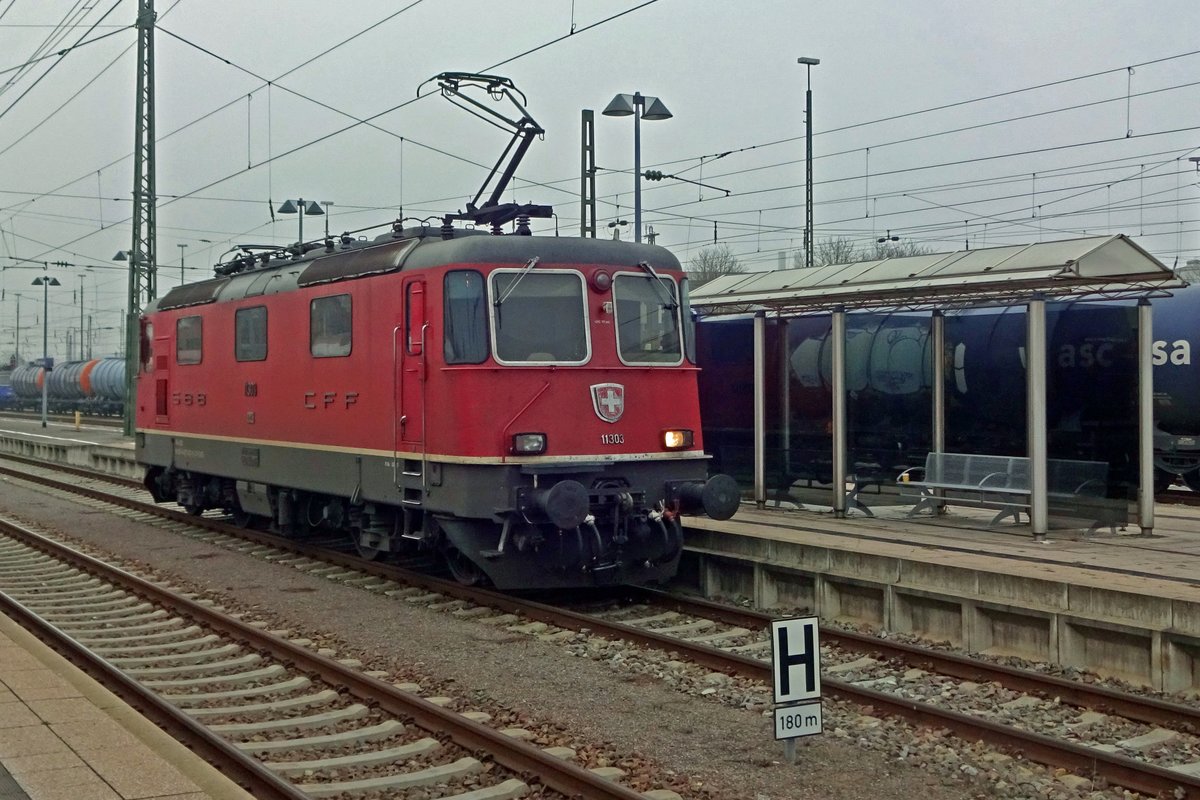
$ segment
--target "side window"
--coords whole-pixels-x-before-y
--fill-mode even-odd
[[[352,347],[351,336],[352,328],[351,297],[347,294],[316,298],[310,304],[310,352],[315,357],[336,357],[349,355]]]
[[[410,355],[418,355],[422,354],[425,321],[424,282],[420,281],[413,281],[407,284],[405,306],[406,352]]]
[[[470,270],[455,270],[447,273],[444,282],[444,359],[447,364],[480,364],[488,358],[488,337],[484,282],[481,273]]]
[[[176,362],[181,365],[199,364],[202,359],[202,318],[198,316],[190,316],[177,319],[176,340]]]
[[[238,309],[235,314],[235,357],[238,362],[265,360],[267,355],[267,310],[264,306]]]
[[[140,359],[142,372],[150,372],[153,366],[153,323],[147,318],[141,319],[140,344]]]

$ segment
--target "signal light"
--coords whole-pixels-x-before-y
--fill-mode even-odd
[[[664,449],[671,450],[676,450],[689,448],[693,446],[694,438],[693,430],[683,429],[671,429],[663,432],[662,441]]]
[[[514,435],[512,441],[512,453],[518,455],[537,455],[545,452],[547,443],[546,433],[520,433]]]

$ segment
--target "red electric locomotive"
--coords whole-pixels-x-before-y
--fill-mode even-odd
[[[727,475],[708,477],[701,440],[692,319],[688,309],[686,278],[674,256],[662,247],[601,239],[530,236],[526,216],[549,214],[545,207],[490,204],[447,218],[441,228],[400,228],[368,242],[345,236],[273,253],[247,254],[217,268],[218,278],[175,288],[144,311],[137,391],[137,457],[147,468],[145,483],[158,502],[175,501],[193,513],[223,508],[243,524],[269,524],[287,536],[342,529],[366,556],[429,547],[444,555],[457,579],[515,589],[654,582],[673,576],[681,551],[680,514],[701,513],[724,520],[737,509],[739,489]],[[491,223],[494,233],[456,229],[451,222],[463,218]],[[517,235],[496,235],[501,223],[517,220]]]
[[[700,512],[727,519],[738,505],[738,487],[725,475],[706,480],[686,282],[674,257],[662,247],[605,240],[543,237],[408,229],[368,242],[323,247],[302,257],[174,289],[147,309],[142,320],[142,354],[137,393],[137,453],[156,501],[176,501],[194,513],[221,507],[245,523],[270,521],[285,534],[344,527],[364,553],[399,551],[406,542],[436,547],[464,582],[486,577],[500,589],[659,581],[674,574],[682,543],[678,514]]]

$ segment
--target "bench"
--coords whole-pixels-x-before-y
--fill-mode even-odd
[[[994,525],[1009,515],[1019,524],[1021,512],[1029,513],[1031,491],[1030,463],[1028,457],[932,452],[927,455],[924,468],[908,468],[897,477],[901,496],[914,496],[919,499],[908,513],[909,518],[926,508],[937,514],[942,506],[949,504],[971,505],[999,510],[988,525]],[[1107,526],[1115,533],[1117,501],[1107,500],[1108,463],[1100,462],[1049,458],[1047,462],[1047,503],[1059,515],[1091,519],[1090,531]],[[916,494],[905,489],[918,488]]]

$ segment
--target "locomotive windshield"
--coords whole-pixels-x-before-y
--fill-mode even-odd
[[[578,272],[522,271],[497,271],[491,275],[491,285],[494,349],[497,360],[503,363],[557,363],[582,364],[588,359],[588,342],[583,278]]]
[[[613,287],[620,359],[626,364],[679,364],[682,360],[680,333],[680,309],[676,284],[668,278],[655,278],[645,275],[621,274],[616,277]]]

